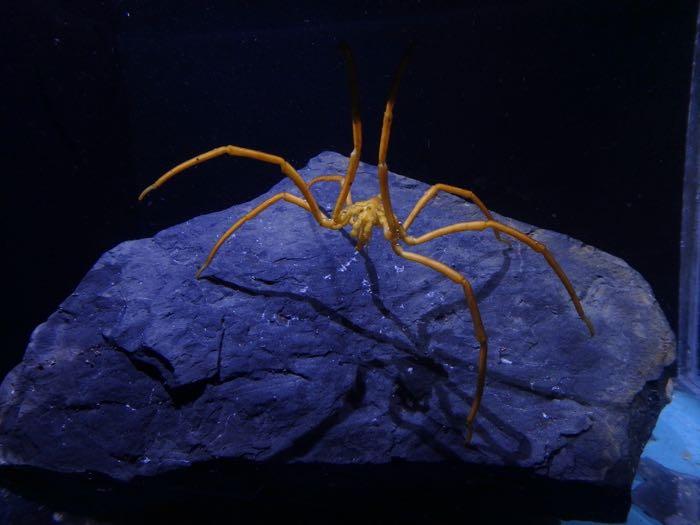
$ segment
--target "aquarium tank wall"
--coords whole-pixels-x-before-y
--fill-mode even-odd
[[[687,501],[674,494],[698,490],[696,447],[685,434],[666,446],[676,428],[661,411],[680,387],[687,430],[698,424],[698,134],[697,1],[473,0],[454,5],[437,2],[278,3],[129,1],[69,2],[31,0],[2,7],[4,141],[6,297],[0,393],[0,522],[32,515],[38,523],[95,518],[106,522],[198,519],[237,512],[249,521],[273,516],[273,505],[285,504],[305,522],[356,520],[454,522],[473,517],[488,522],[519,514],[534,522],[655,520],[674,515],[690,520]],[[407,57],[395,104],[387,159],[392,195],[401,219],[429,186],[440,183],[473,191],[496,217],[535,241],[507,246],[489,232],[450,237],[421,252],[445,261],[438,279],[396,259],[381,230],[358,252],[348,229],[329,240],[311,215],[295,215],[293,198],[247,222],[199,281],[194,272],[227,226],[278,191],[301,195],[285,174],[296,168],[304,180],[345,172],[362,121],[362,154],[352,198],[357,201],[379,193],[376,168],[387,100],[402,57]],[[291,168],[224,155],[195,166],[139,202],[142,190],[178,164],[226,144],[281,156]],[[412,226],[416,236],[452,222],[484,220],[483,209],[441,194]],[[469,293],[449,280],[453,270],[472,277],[490,346],[487,357]],[[549,247],[573,283],[573,294],[539,255],[540,241]],[[313,183],[322,211],[331,214],[338,180]],[[481,356],[489,365],[480,414],[467,416],[475,402]],[[641,450],[648,440],[679,458],[680,470]],[[358,76],[349,82],[347,49],[351,50]],[[604,427],[614,439],[600,447]],[[408,496],[416,508],[397,504]],[[464,445],[473,424],[475,440]],[[230,408],[242,398],[246,409]]]
[[[685,173],[683,187],[683,213],[681,237],[681,261],[679,313],[679,361],[681,377],[689,388],[697,393],[700,389],[700,292],[700,257],[698,253],[700,249],[700,163],[698,162],[700,153],[698,127],[698,115],[700,103],[700,45],[698,38],[700,32],[696,32],[695,50],[687,135]]]

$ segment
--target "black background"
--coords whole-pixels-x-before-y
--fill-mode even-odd
[[[358,59],[365,137],[364,161],[375,163],[382,109],[395,65],[409,40],[418,44],[399,94],[389,155],[391,170],[427,182],[447,182],[472,189],[496,212],[542,227],[564,232],[626,260],[649,281],[674,328],[677,316],[678,263],[682,174],[696,1],[581,1],[559,0],[444,3],[416,2],[358,2],[340,7],[322,3],[115,1],[29,0],[2,7],[2,147],[4,258],[9,265],[2,276],[4,308],[0,373],[19,363],[32,329],[57,307],[101,254],[121,241],[146,236],[190,217],[251,199],[282,179],[277,169],[243,160],[217,159],[177,180],[140,206],[135,200],[140,190],[171,166],[215,146],[231,143],[280,154],[299,167],[322,150],[351,151],[350,112],[344,65],[336,44],[347,40]]]

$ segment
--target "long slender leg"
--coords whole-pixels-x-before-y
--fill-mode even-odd
[[[417,237],[406,236],[402,239],[409,245],[417,245],[448,234],[466,231],[482,231],[488,228],[502,232],[525,244],[543,256],[551,268],[555,272],[566,289],[579,316],[586,325],[591,335],[594,336],[594,328],[590,319],[586,316],[583,308],[569,279],[554,257],[544,244],[537,241],[516,229],[493,220],[486,221],[475,221],[455,224],[439,228]]]
[[[398,244],[392,244],[393,251],[404,258],[427,266],[444,275],[454,282],[462,287],[470,310],[475,336],[480,346],[477,383],[474,397],[470,411],[467,418],[467,429],[466,440],[467,444],[471,441],[473,430],[473,424],[479,409],[484,389],[487,364],[488,345],[486,335],[475,295],[468,279],[458,272],[437,260],[415,253],[406,251]]]
[[[286,161],[281,157],[258,151],[231,145],[226,145],[206,152],[180,164],[163,175],[141,193],[138,200],[142,200],[147,194],[161,186],[177,174],[191,167],[216,157],[227,155],[248,158],[278,165],[283,173],[292,180],[301,192],[309,206],[309,210],[317,221],[324,227],[332,228],[336,226],[334,222],[323,214],[305,182],[296,170]]]
[[[406,232],[420,211],[436,196],[439,191],[443,191],[463,198],[471,201],[478,206],[488,220],[494,220],[492,215],[483,203],[472,191],[446,184],[438,183],[429,188],[418,201],[403,223],[404,232]],[[494,229],[494,233],[497,239],[501,241],[500,233]]]
[[[464,276],[436,260],[411,252],[405,251],[398,243],[399,238],[406,236],[394,213],[389,193],[387,157],[394,106],[400,81],[407,64],[413,46],[409,46],[403,56],[395,74],[384,114],[379,149],[378,174],[382,203],[387,221],[388,230],[387,235],[394,251],[400,256],[425,265],[441,273],[456,283],[462,286],[471,312],[475,335],[480,345],[479,365],[476,391],[470,412],[467,419],[467,429],[466,442],[470,443],[473,431],[473,423],[478,411],[483,393],[487,361],[487,339],[476,300],[470,283]]]
[[[399,84],[408,62],[413,46],[411,45],[405,52],[395,73],[390,92],[385,108],[382,127],[379,150],[378,171],[381,198],[388,225],[390,239],[393,243],[398,239],[401,233],[401,228],[392,207],[389,191],[388,178],[388,167],[386,162],[392,122],[393,118],[393,109],[398,91]]]
[[[362,128],[359,107],[359,98],[356,66],[352,52],[347,44],[342,44],[341,49],[345,56],[351,99],[353,147],[350,157],[346,175],[341,185],[341,189],[336,201],[332,215],[332,219],[337,222],[344,203],[347,203],[347,199],[358,168],[361,154],[362,142]]]
[[[239,228],[245,223],[256,216],[276,202],[283,200],[294,204],[310,212],[311,210],[307,202],[300,198],[286,192],[282,192],[275,195],[266,200],[247,213],[232,225],[219,239],[209,253],[205,261],[196,273],[197,280],[203,271],[209,266],[219,249],[228,238]]]
[[[314,178],[308,182],[309,189],[315,184],[319,182],[338,182],[342,187],[344,183],[345,177],[341,175],[323,175]],[[350,206],[352,203],[352,199],[350,191],[348,191],[345,201],[346,206]],[[337,217],[333,219],[337,221]]]

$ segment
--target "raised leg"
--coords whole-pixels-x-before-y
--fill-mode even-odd
[[[300,198],[286,192],[282,192],[275,195],[266,200],[247,213],[232,225],[219,239],[209,253],[205,261],[195,274],[198,280],[203,271],[209,266],[219,249],[228,238],[239,228],[246,222],[256,216],[276,202],[283,200],[294,204],[308,211],[311,211],[310,207],[307,202]]]
[[[388,225],[388,231],[389,239],[392,243],[396,243],[401,234],[401,228],[394,212],[389,193],[388,176],[388,167],[386,162],[392,122],[393,118],[393,111],[398,91],[399,84],[408,62],[413,48],[412,44],[405,52],[395,73],[390,92],[385,108],[379,147],[378,174],[381,198]]]
[[[592,337],[594,333],[594,328],[590,320],[586,315],[573,287],[567,276],[554,257],[544,244],[537,241],[516,229],[496,221],[489,220],[487,221],[476,221],[454,224],[437,229],[417,237],[405,235],[403,239],[408,245],[417,245],[448,234],[466,231],[482,231],[489,228],[506,234],[527,245],[535,251],[541,254],[558,277],[566,289],[579,316],[586,325]]]
[[[348,45],[342,44],[341,49],[345,57],[351,98],[353,149],[350,156],[347,172],[341,184],[341,188],[332,213],[332,217],[333,221],[338,222],[339,215],[343,208],[344,203],[348,203],[348,198],[351,186],[354,181],[360,160],[362,144],[362,128],[359,107],[359,97],[357,83],[357,73],[354,58]]]
[[[299,189],[308,204],[309,210],[321,226],[337,229],[334,222],[323,214],[304,180],[294,168],[281,157],[254,150],[229,145],[213,149],[178,165],[166,173],[145,189],[139,196],[139,200],[143,199],[147,194],[161,186],[177,174],[191,167],[216,157],[227,155],[248,158],[278,165],[283,173],[291,179]]]
[[[467,418],[466,444],[470,443],[473,432],[473,424],[479,409],[484,389],[487,364],[488,347],[487,338],[474,292],[468,279],[458,272],[438,261],[422,255],[406,251],[398,244],[392,244],[393,251],[404,258],[427,266],[437,271],[462,287],[470,310],[475,336],[480,346],[477,383],[471,408]]]
[[[471,191],[450,185],[440,183],[434,185],[426,191],[416,204],[403,223],[404,232],[406,232],[420,211],[436,196],[439,191],[444,191],[444,192],[459,196],[476,204],[488,220],[494,220],[490,212],[480,199]],[[494,230],[494,234],[498,240],[502,240],[498,231]]]

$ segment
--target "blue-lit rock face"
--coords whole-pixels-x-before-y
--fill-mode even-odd
[[[0,393],[0,457],[4,467],[30,466],[40,471],[102,474],[121,481],[188,468],[195,463],[238,460],[238,464],[368,465],[391,468],[396,462],[491,468],[506,467],[553,482],[568,481],[625,490],[629,485],[643,446],[664,403],[669,364],[674,360],[674,337],[646,282],[623,261],[571,238],[496,216],[547,244],[569,276],[597,332],[593,339],[577,316],[562,285],[541,256],[515,241],[510,249],[488,232],[455,234],[414,248],[465,273],[477,294],[490,345],[487,382],[471,448],[464,446],[465,422],[475,388],[478,347],[461,288],[434,271],[397,257],[378,231],[365,251],[357,253],[348,234],[321,229],[308,213],[288,203],[279,203],[245,225],[223,248],[199,281],[193,275],[220,234],[241,215],[277,191],[299,192],[286,179],[258,199],[169,228],[150,239],[125,242],[104,254],[60,308],[34,332],[23,362],[4,380]],[[481,218],[477,208],[452,195],[440,194],[410,228],[415,235],[451,223]],[[427,185],[392,174],[392,196],[398,217],[406,216]],[[306,178],[344,171],[348,159],[334,153],[322,153],[300,172]],[[356,201],[377,194],[376,168],[362,164],[352,193]],[[322,206],[329,211],[339,188],[335,183],[321,183],[313,188]]]

